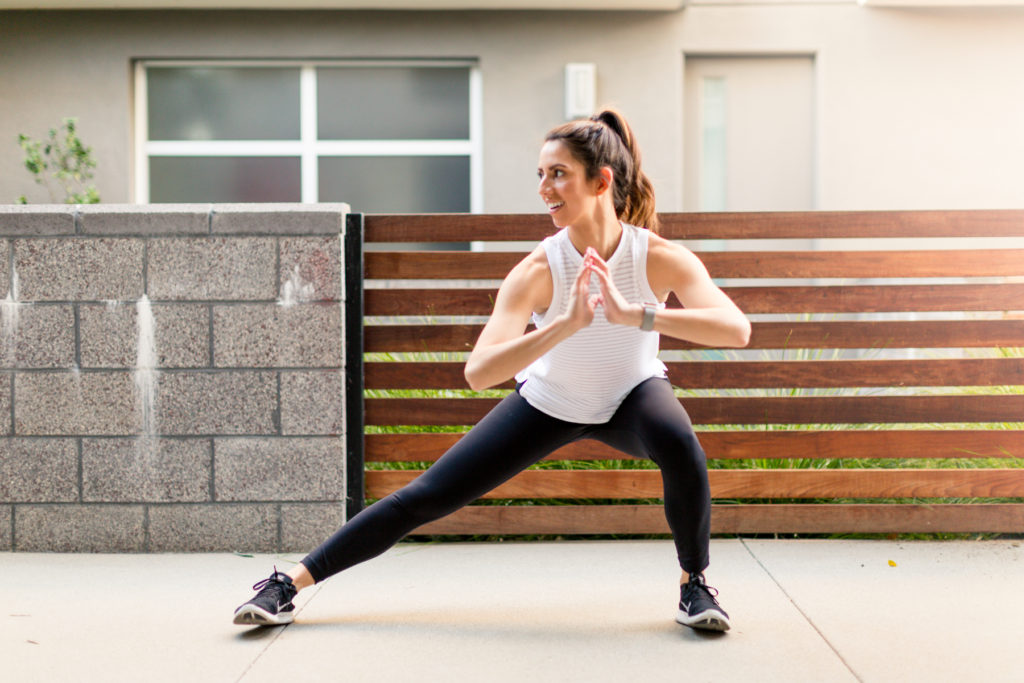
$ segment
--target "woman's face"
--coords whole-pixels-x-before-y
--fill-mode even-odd
[[[538,166],[538,174],[539,180],[538,193],[548,208],[548,212],[556,226],[563,227],[570,225],[585,217],[593,216],[599,193],[600,179],[587,180],[584,166],[572,156],[567,147],[561,141],[553,140],[545,143],[541,149]]]

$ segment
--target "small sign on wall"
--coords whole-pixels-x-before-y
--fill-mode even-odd
[[[589,117],[594,111],[596,104],[596,65],[592,63],[567,63],[565,69],[565,116],[566,120],[584,117]]]

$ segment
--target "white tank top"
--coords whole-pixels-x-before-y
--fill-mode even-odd
[[[595,424],[607,422],[630,391],[645,379],[666,376],[666,367],[657,357],[660,334],[608,322],[600,305],[591,324],[560,343],[517,375],[516,380],[524,383],[519,392],[529,404],[547,414],[562,420],[576,423]],[[647,278],[648,231],[623,223],[623,234],[615,251],[607,262],[615,285],[628,303],[658,303]],[[553,280],[553,297],[548,310],[542,315],[533,314],[533,322],[541,329],[567,309],[571,288],[583,260],[564,229],[542,241]],[[596,276],[591,276],[590,294],[600,293]]]

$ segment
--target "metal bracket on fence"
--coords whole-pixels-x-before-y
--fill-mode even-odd
[[[346,216],[346,227],[344,239],[345,298],[345,337],[346,435],[346,519],[350,519],[364,508],[365,497],[365,477],[364,473],[365,447],[364,360],[364,345],[363,322],[364,312],[363,251],[364,219],[361,213],[351,213]]]

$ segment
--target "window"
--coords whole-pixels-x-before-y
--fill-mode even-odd
[[[136,161],[135,194],[137,202],[348,202],[354,210],[365,212],[482,212],[480,96],[479,73],[474,64],[464,61],[400,62],[189,62],[145,61],[136,65]]]

